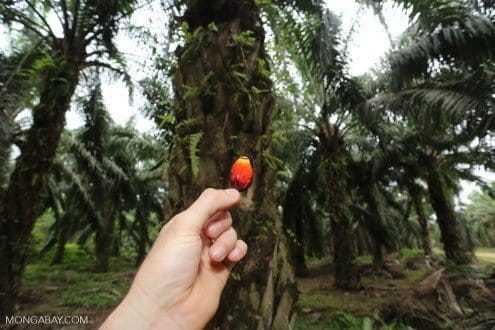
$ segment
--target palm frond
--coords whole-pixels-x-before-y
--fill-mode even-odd
[[[101,163],[86,147],[84,144],[68,135],[63,135],[62,139],[62,143],[66,146],[75,159],[78,164],[86,168],[88,172],[92,174],[96,180],[105,182],[107,179],[106,172]]]
[[[463,20],[471,14],[473,7],[465,1],[453,0],[432,0],[428,1],[416,0],[393,0],[393,3],[400,7],[406,12],[408,13],[410,20],[418,25],[421,31],[429,32],[434,31],[437,27],[450,25]],[[376,4],[382,4],[384,0],[357,0],[361,3],[372,6]]]
[[[71,189],[73,193],[72,195],[77,198],[77,202],[81,205],[92,218],[100,222],[102,221],[101,216],[96,207],[89,191],[83,183],[83,181],[81,177],[69,167],[64,165],[61,161],[55,161],[52,167],[52,171],[57,172],[63,173],[64,179],[71,183]]]
[[[109,157],[104,157],[102,161],[102,168],[107,176],[112,178],[118,182],[124,182],[129,180],[128,176],[127,175],[124,171],[116,162],[111,159],[107,158]]]
[[[435,69],[431,66],[434,60],[440,65],[464,65],[477,66],[491,60],[495,54],[495,24],[491,19],[481,16],[470,16],[465,20],[459,21],[452,25],[443,27],[437,31],[425,36],[414,42],[410,45],[402,48],[391,54],[390,59],[392,71],[392,83],[394,88],[398,89],[402,87],[405,82],[417,77],[426,76],[429,70]]]
[[[477,70],[469,74],[459,77],[441,76],[431,80],[427,83],[399,91],[379,94],[361,105],[360,112],[362,122],[369,127],[380,122],[391,113],[407,115],[414,119],[419,123],[431,123],[440,117],[452,123],[459,123],[466,119],[471,125],[470,129],[480,134],[493,128],[493,118],[495,114],[493,107],[493,93],[495,86],[494,81],[495,75],[488,71]],[[478,120],[482,118],[482,123]]]

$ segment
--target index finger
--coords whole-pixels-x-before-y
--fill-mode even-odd
[[[235,189],[229,189],[223,190],[207,188],[199,197],[185,212],[188,215],[182,220],[183,224],[198,233],[201,233],[206,222],[219,211],[226,211],[232,208],[238,204],[240,200],[240,193]]]

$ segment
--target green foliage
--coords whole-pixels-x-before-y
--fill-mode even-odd
[[[201,97],[210,96],[215,96],[214,86],[212,84],[213,76],[213,72],[210,72],[204,76],[201,80],[198,86],[191,86],[183,85],[185,92],[183,96],[183,101],[193,100]]]
[[[256,44],[256,39],[254,36],[254,32],[250,30],[246,30],[238,34],[234,34],[231,36],[232,42],[231,40],[230,46],[239,46],[247,48],[253,48]]]
[[[258,73],[262,75],[264,77],[269,77],[271,73],[266,67],[266,61],[263,59],[258,59],[257,62],[257,69]]]
[[[495,184],[493,181],[491,187],[487,187],[483,192],[475,191],[469,196],[470,202],[463,211],[463,213],[466,217],[470,229],[478,246],[495,246],[495,200],[494,196]]]
[[[53,306],[58,307],[67,306],[77,308],[102,308],[111,307],[119,303],[127,291],[131,281],[132,277],[121,273],[125,269],[132,269],[132,265],[128,262],[120,260],[113,261],[111,265],[111,272],[104,274],[95,274],[91,272],[92,266],[92,256],[85,250],[76,244],[66,244],[64,261],[60,264],[49,266],[53,254],[51,252],[39,257],[26,267],[23,280],[27,287],[35,289],[38,293],[43,294],[43,298]]]
[[[207,28],[208,28],[209,31],[218,32],[218,28],[215,23],[216,22],[212,22],[210,23],[209,23]]]
[[[331,318],[316,322],[315,322],[305,315],[300,315],[296,320],[294,328],[295,330],[298,329],[302,330],[319,329],[339,330],[343,329],[356,330],[370,330],[374,328],[373,326],[374,322],[371,318],[367,317],[362,318],[351,315],[344,312],[336,312],[331,315]]]
[[[199,150],[198,145],[203,135],[203,132],[198,132],[193,134],[189,135],[189,154],[191,170],[193,174],[194,178],[195,177],[199,174],[200,164]]]
[[[424,252],[420,249],[416,249],[404,248],[400,250],[399,255],[404,258],[407,259],[412,257],[416,257],[424,255]]]
[[[199,53],[200,49],[205,45],[207,35],[206,31],[203,27],[199,27],[193,32],[186,32],[184,39],[185,39],[185,47],[181,55],[181,59],[188,60],[195,58]],[[187,27],[188,29],[187,23],[185,23]]]

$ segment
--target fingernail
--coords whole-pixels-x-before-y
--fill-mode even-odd
[[[213,235],[217,234],[220,230],[221,226],[219,223],[214,223],[210,225],[208,229],[208,232]]]
[[[222,246],[216,246],[212,248],[211,254],[214,259],[219,261],[223,259],[225,257],[226,253],[226,249]]]
[[[233,198],[239,198],[239,194],[240,194],[238,190],[234,189],[226,189],[225,192],[227,195]]]
[[[241,252],[239,248],[234,248],[234,250],[230,253],[230,257],[234,259],[236,259],[240,257]]]

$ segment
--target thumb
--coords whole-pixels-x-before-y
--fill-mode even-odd
[[[222,190],[209,188],[204,190],[197,200],[186,210],[183,218],[181,221],[181,225],[189,229],[187,230],[193,230],[196,234],[200,234],[202,231],[206,222],[219,211],[226,211],[236,206],[240,200],[240,193],[235,189],[230,189]]]

